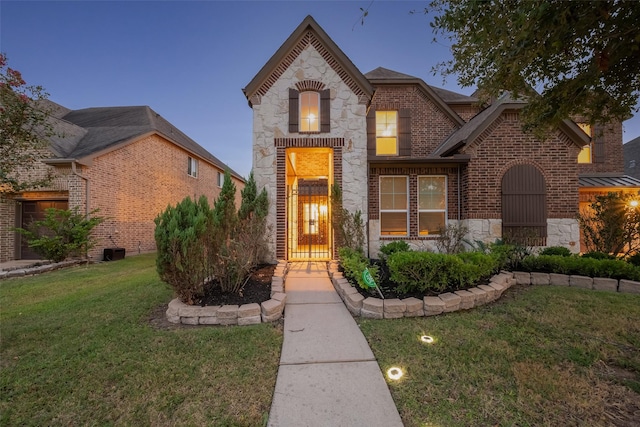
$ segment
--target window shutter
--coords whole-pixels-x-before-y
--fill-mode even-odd
[[[289,133],[295,133],[299,132],[299,93],[297,90],[289,88]]]
[[[375,119],[376,113],[375,109],[371,107],[368,113],[366,118],[367,136],[367,150],[369,156],[376,156],[376,124]]]
[[[411,156],[411,113],[410,109],[400,109],[398,116],[399,116],[398,131],[399,156]]]
[[[321,98],[320,105],[321,109],[320,114],[321,125],[320,130],[321,132],[326,133],[330,132],[330,91],[331,90],[327,89],[320,92],[320,100]]]
[[[604,163],[605,159],[605,152],[604,129],[604,125],[595,125],[593,135],[593,148],[592,159],[593,163]]]

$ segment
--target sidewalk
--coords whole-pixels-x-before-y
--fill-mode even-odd
[[[387,427],[402,426],[401,420],[381,371],[365,339],[355,321],[332,286],[324,263],[300,262],[291,265],[285,281],[286,298],[283,346],[268,426],[274,427],[335,426],[382,426]]]

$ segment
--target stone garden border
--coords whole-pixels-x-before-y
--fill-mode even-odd
[[[0,270],[0,280],[16,277],[20,277],[39,274],[60,269],[83,264],[87,264],[87,259],[76,259],[74,260],[69,260],[55,263],[47,261],[35,261],[37,265],[21,267],[16,267],[4,270]]]
[[[640,294],[640,282],[605,278],[593,278],[584,276],[540,273],[516,272],[502,272],[492,277],[488,285],[480,285],[470,289],[444,293],[437,296],[427,296],[422,300],[412,297],[404,299],[383,299],[372,297],[365,298],[348,282],[338,270],[338,262],[330,262],[329,267],[329,274],[336,290],[351,313],[355,316],[376,319],[387,319],[407,317],[432,316],[460,310],[465,310],[494,301],[501,297],[505,290],[516,284],[523,285],[554,285],[623,293]]]
[[[271,299],[265,301],[260,304],[255,303],[240,305],[206,306],[202,307],[185,304],[176,298],[169,303],[166,313],[167,320],[172,323],[179,323],[191,325],[251,325],[276,321],[281,318],[285,307],[286,295],[284,291],[284,280],[289,267],[286,261],[280,261],[277,265],[271,282]]]

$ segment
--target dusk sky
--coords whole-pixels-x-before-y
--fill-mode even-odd
[[[28,84],[43,85],[51,100],[71,109],[107,106],[147,105],[243,176],[249,175],[252,159],[252,114],[242,90],[307,15],[311,15],[361,71],[366,73],[380,66],[422,78],[428,84],[471,95],[475,88],[460,88],[452,75],[443,83],[442,75],[433,75],[432,66],[450,58],[448,46],[434,43],[428,16],[410,11],[425,9],[426,1],[214,1],[1,1],[0,5],[0,51],[7,55],[9,66],[21,71]],[[624,124],[624,142],[640,136],[640,113]],[[361,10],[370,7],[364,26],[360,24]]]

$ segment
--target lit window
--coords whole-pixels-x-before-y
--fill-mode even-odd
[[[397,111],[376,111],[376,155],[398,155],[397,130]]]
[[[418,178],[418,215],[419,219],[418,223],[420,235],[439,234],[440,230],[444,228],[446,224],[446,176],[423,176]]]
[[[583,147],[578,156],[578,163],[592,163],[592,145],[591,143],[584,146]],[[584,133],[591,137],[593,137],[592,133],[592,129],[590,125],[585,123],[576,123],[582,129]]]
[[[300,125],[299,132],[318,132],[320,129],[319,124],[320,98],[320,94],[317,92],[310,91],[300,92]]]
[[[318,204],[312,203],[304,203],[303,208],[304,234],[318,234],[319,222],[319,208]]]
[[[193,177],[197,177],[197,173],[198,165],[197,160],[191,157],[188,157],[188,175]]]
[[[405,176],[384,176],[380,178],[380,225],[381,235],[408,235],[408,178]]]
[[[223,173],[218,171],[217,174],[217,186],[221,188],[222,186],[223,188],[224,180],[224,175]]]

